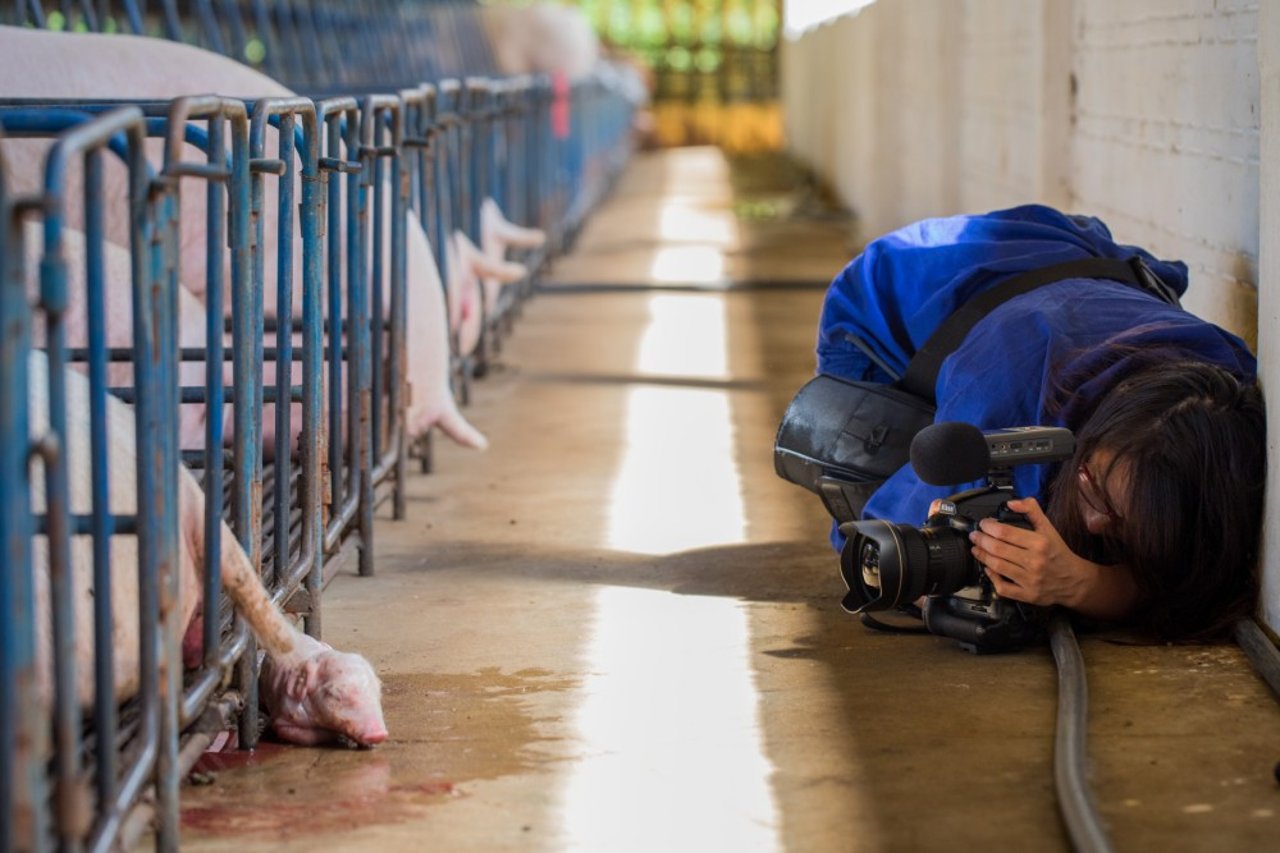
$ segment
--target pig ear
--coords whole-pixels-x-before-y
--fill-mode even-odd
[[[319,676],[320,662],[319,657],[312,657],[301,664],[292,676],[288,679],[286,693],[289,698],[295,701],[302,701],[317,685]]]

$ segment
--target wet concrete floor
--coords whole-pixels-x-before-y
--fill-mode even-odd
[[[548,280],[566,286],[532,300],[467,412],[493,442],[484,454],[436,443],[436,470],[411,478],[407,520],[379,519],[375,578],[341,574],[325,593],[326,641],[368,655],[383,679],[390,741],[370,751],[264,746],[251,755],[218,755],[204,784],[183,791],[183,845],[197,850],[1028,850],[1069,850],[1053,797],[1052,762],[1056,679],[1047,649],[979,659],[940,638],[873,634],[838,608],[841,583],[818,500],[773,475],[773,431],[789,398],[813,371],[812,343],[822,288],[852,254],[849,226],[798,195],[787,169],[741,168],[710,148],[642,155]],[[1147,647],[1091,636],[1082,641],[1089,679],[1091,778],[1099,805],[1119,850],[1280,850],[1280,793],[1272,772],[1280,756],[1280,710],[1233,646]],[[586,286],[660,284],[653,290]]]

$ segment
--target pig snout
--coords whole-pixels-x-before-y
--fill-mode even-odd
[[[381,707],[381,684],[369,663],[357,654],[339,652],[325,646],[322,650],[296,665],[278,665],[268,659],[264,672],[264,694],[273,728],[281,739],[297,744],[312,745],[331,741],[342,735],[360,746],[373,746],[386,740],[388,736]]]

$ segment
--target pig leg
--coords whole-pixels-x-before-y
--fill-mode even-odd
[[[449,278],[448,287],[450,310],[450,331],[453,337],[457,355],[464,358],[473,354],[477,346],[483,321],[483,293],[478,277],[466,269],[459,240],[455,237],[446,239],[446,255]]]
[[[416,215],[410,212],[408,226],[407,265],[409,272],[406,303],[406,344],[407,378],[410,392],[406,421],[407,438],[415,439],[435,426],[460,445],[483,450],[488,443],[484,435],[466,420],[459,410],[450,383],[450,360],[447,319],[444,291],[429,243]]]
[[[455,286],[459,294],[477,292],[483,295],[485,311],[492,312],[496,306],[496,290],[491,304],[488,296],[484,293],[482,282],[492,280],[496,289],[500,284],[518,281],[527,274],[527,269],[521,264],[503,260],[495,260],[487,256],[460,230],[454,233],[456,263],[450,263],[450,278],[460,277]],[[478,311],[463,317],[457,333],[460,354],[465,356],[474,353],[478,345],[482,330],[485,312]]]
[[[481,245],[485,254],[496,260],[505,260],[507,249],[537,249],[546,243],[546,233],[540,229],[519,226],[507,220],[494,198],[486,198],[481,207]]]
[[[543,246],[546,241],[546,233],[540,229],[521,227],[507,220],[495,200],[486,198],[481,207],[481,248],[485,257],[495,262],[504,262],[510,249],[532,250]],[[491,317],[496,313],[502,284],[510,282],[506,279],[489,274],[482,278],[486,314]]]

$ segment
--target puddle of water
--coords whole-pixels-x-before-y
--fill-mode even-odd
[[[494,667],[469,674],[422,674],[385,677],[382,704],[392,739],[371,751],[336,747],[306,748],[263,742],[252,752],[233,749],[204,756],[196,769],[213,783],[184,788],[182,800],[183,841],[240,835],[284,841],[312,835],[400,822],[424,815],[428,809],[466,793],[466,783],[529,771],[552,758],[536,746],[550,739],[538,732],[540,720],[522,699],[539,692],[571,689],[577,682],[538,668],[504,674]]]

